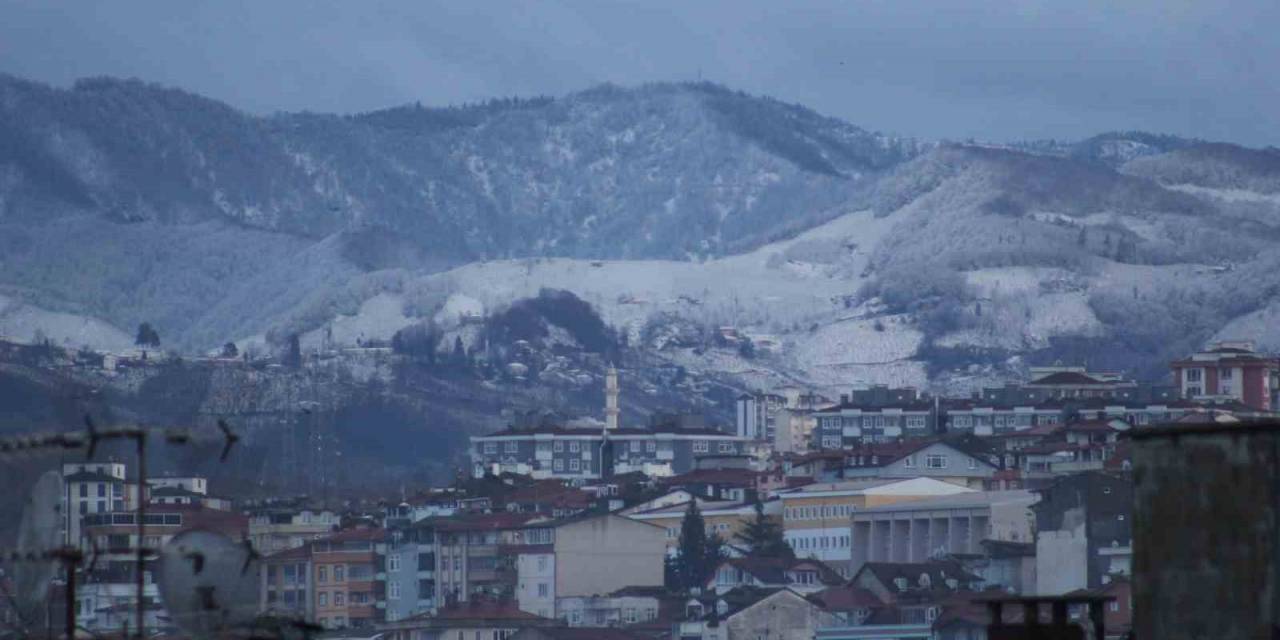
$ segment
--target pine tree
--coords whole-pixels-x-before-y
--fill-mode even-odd
[[[707,536],[705,523],[695,501],[691,501],[684,515],[677,554],[672,563],[670,577],[674,579],[673,587],[684,590],[703,587],[725,555],[722,540],[717,536]]]
[[[143,322],[138,326],[135,342],[137,346],[151,347],[156,348],[160,346],[160,338],[158,332],[147,322]]]
[[[748,548],[748,557],[769,558],[780,558],[789,559],[794,558],[794,551],[784,537],[782,524],[776,519],[768,516],[764,513],[763,503],[758,500],[754,503],[755,515],[735,537],[740,542]]]
[[[287,345],[287,349],[284,358],[284,365],[295,368],[301,367],[302,363],[302,357],[299,334],[295,332],[289,335]]]

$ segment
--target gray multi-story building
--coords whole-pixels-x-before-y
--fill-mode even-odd
[[[1040,426],[1064,424],[1075,421],[1120,419],[1137,426],[1174,421],[1197,408],[1196,403],[1180,399],[1173,387],[1141,386],[1121,381],[1103,380],[1075,371],[1060,371],[1035,379],[1026,384],[986,389],[970,398],[932,398],[919,394],[913,389],[891,389],[879,387],[842,395],[840,404],[814,412],[817,426],[812,442],[817,449],[848,449],[863,444],[922,438],[944,433],[969,433],[980,436],[1008,434]]]
[[[548,427],[514,428],[471,438],[473,471],[478,476],[487,472],[498,471],[528,475],[538,478],[593,479],[617,473],[642,471],[650,475],[672,475],[694,470],[697,458],[704,456],[742,455],[747,439],[718,430],[699,426],[658,425],[648,428],[621,428],[615,429]]]
[[[387,622],[403,620],[412,616],[436,611],[439,605],[435,580],[436,560],[436,536],[433,528],[424,526],[414,526],[405,519],[387,519],[388,535],[380,550],[385,558],[382,570],[376,577],[386,585],[381,591],[384,596],[385,616]]]

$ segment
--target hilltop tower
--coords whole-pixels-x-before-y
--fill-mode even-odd
[[[618,403],[619,392],[618,375],[616,368],[610,363],[606,376],[605,392],[606,394],[605,415],[606,421],[606,430],[614,430],[618,428],[620,411]]]

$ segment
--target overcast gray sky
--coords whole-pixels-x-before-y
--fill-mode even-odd
[[[1280,144],[1280,1],[1058,0],[763,2],[757,0],[606,2],[334,2],[267,0],[244,2],[75,2],[0,0],[0,71],[65,86],[78,77],[101,75],[133,77],[188,89],[260,114],[278,110],[363,111],[409,102],[444,105],[509,95],[564,94],[606,81],[622,84],[701,78],[803,104],[870,129],[922,137],[961,139],[1077,138],[1112,129],[1142,129],[1259,145]]]

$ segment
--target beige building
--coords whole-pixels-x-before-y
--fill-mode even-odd
[[[255,549],[264,555],[299,547],[305,544],[325,537],[334,531],[339,523],[339,517],[331,511],[303,507],[273,506],[253,509],[249,513],[249,538]]]
[[[545,523],[545,529],[551,531],[548,544],[528,547],[518,556],[516,598],[521,610],[545,617],[560,617],[555,606],[558,598],[607,594],[626,587],[654,587],[663,585],[663,560],[666,548],[663,528],[647,523],[612,514],[581,518],[573,518]]]
[[[732,542],[746,524],[755,518],[754,503],[735,501],[699,501],[699,508],[708,534],[718,534],[723,541]],[[684,517],[688,507],[688,502],[631,514],[626,517],[658,527],[663,533],[668,553],[673,553],[679,542]],[[764,510],[766,515],[777,517],[781,515],[781,503],[775,500],[764,503]]]
[[[925,562],[939,554],[982,554],[984,550],[981,543],[985,540],[1026,543],[1034,543],[1033,515],[1029,507],[1038,499],[1030,491],[995,491],[991,492],[975,492],[860,509],[852,515],[852,559],[857,566],[864,562]]]
[[[828,562],[846,574],[856,568],[848,562],[852,560],[850,527],[851,517],[857,510],[918,500],[976,492],[963,486],[930,478],[912,478],[899,480],[866,480],[812,484],[779,494],[785,537],[799,557],[811,557]]]

